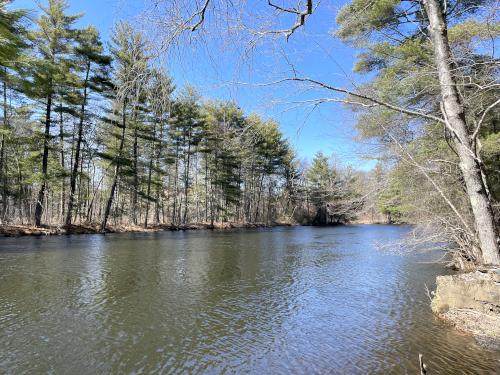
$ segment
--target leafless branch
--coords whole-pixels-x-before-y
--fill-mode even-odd
[[[485,109],[481,117],[477,123],[476,128],[472,136],[472,138],[474,141],[477,137],[485,118],[487,114],[499,104],[500,104],[500,99],[499,99],[493,103]]]
[[[268,0],[268,5],[277,9],[284,12],[292,13],[298,15],[302,14],[298,10],[289,8],[282,7],[278,5],[271,2],[271,0]]]
[[[278,84],[280,83],[293,81],[310,83],[318,87],[332,91],[342,93],[361,99],[366,100],[377,105],[405,114],[416,117],[419,117],[428,119],[442,123],[446,123],[443,119],[430,114],[405,108],[389,103],[373,98],[369,96],[351,91],[343,88],[335,87],[319,81],[310,78],[304,77],[291,77],[272,82],[264,85]]]
[[[295,9],[285,8],[277,5],[268,0],[268,5],[280,11],[295,14],[297,15],[297,20],[295,24],[288,29],[277,30],[266,32],[266,34],[285,34],[287,41],[293,33],[299,28],[305,25],[306,18],[313,13],[313,0],[307,0],[307,2],[304,10],[300,11]]]
[[[391,132],[382,123],[381,125],[394,143],[403,153],[407,155],[412,164],[420,170],[421,172],[433,186],[461,222],[466,229],[471,233],[474,233],[468,224],[455,205],[450,199],[445,192],[433,178],[429,174],[423,166],[415,160],[411,153],[406,150]]]
[[[205,0],[203,7],[197,12],[193,15],[191,19],[198,17],[198,21],[191,27],[191,31],[195,32],[197,28],[204,22],[205,16],[206,11],[211,0]]]

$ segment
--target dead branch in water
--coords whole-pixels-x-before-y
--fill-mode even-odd
[[[427,370],[427,366],[426,365],[423,361],[423,355],[421,354],[419,354],[419,361],[420,371],[420,375],[424,375],[428,374]]]

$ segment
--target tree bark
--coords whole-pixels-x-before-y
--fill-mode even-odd
[[[156,189],[155,204],[155,223],[158,224],[160,223],[160,203],[164,202],[160,202],[160,186],[163,191],[163,177],[160,171],[161,167],[160,166],[160,161],[162,157],[162,153],[164,138],[164,124],[162,119],[159,124],[160,126],[160,130],[157,151],[155,159],[157,179]]]
[[[61,102],[59,106],[60,110],[60,130],[59,134],[60,150],[60,160],[62,173],[61,182],[61,190],[60,213],[60,220],[62,221],[64,217],[65,211],[65,195],[66,195],[65,191],[66,187],[65,168],[64,144],[64,120],[63,113],[62,96],[61,98]]]
[[[70,186],[69,196],[68,203],[68,210],[66,214],[66,218],[65,225],[71,225],[72,216],[73,212],[73,207],[75,198],[76,184],[76,178],[78,174],[78,166],[80,162],[80,150],[82,146],[83,134],[83,123],[85,119],[85,107],[87,103],[87,88],[89,79],[90,69],[90,61],[87,64],[87,70],[85,74],[85,79],[83,89],[83,95],[82,104],[80,110],[80,118],[78,122],[78,136],[76,141],[75,156],[73,163],[73,170],[71,171]]]
[[[176,225],[177,221],[177,209],[178,189],[178,177],[179,151],[179,147],[178,142],[176,145],[175,160],[174,191],[173,214],[172,212],[172,224]]]
[[[189,172],[190,164],[191,144],[192,140],[191,139],[191,132],[189,132],[188,145],[187,152],[185,158],[186,158],[185,162],[184,181],[184,210],[182,222],[185,224],[187,223],[188,208],[188,204],[189,182]]]
[[[452,59],[447,33],[447,23],[440,2],[436,0],[423,0],[429,20],[429,28],[434,50],[434,56],[438,72],[445,119],[454,136],[454,142],[460,161],[460,168],[463,176],[473,215],[477,238],[482,254],[483,264],[500,265],[500,256],[498,244],[498,234],[491,204],[487,194],[488,190],[482,178],[481,163],[474,153],[473,140],[467,128],[464,106],[461,102],[455,80],[453,76],[451,63]]]
[[[137,225],[138,221],[137,217],[138,205],[138,192],[139,188],[138,171],[138,132],[137,125],[138,127],[137,119],[138,115],[137,113],[138,109],[134,109],[134,124],[133,122],[134,130],[133,153],[133,168],[134,172],[133,181],[133,185],[132,208],[132,216],[133,224]]]
[[[116,163],[110,192],[105,209],[103,218],[100,229],[101,233],[105,233],[106,229],[107,223],[111,209],[119,175],[122,155],[125,140],[126,122],[126,102],[123,103],[122,124],[122,133],[119,147],[118,154],[116,158]]]
[[[50,92],[47,98],[44,141],[43,147],[42,166],[42,183],[38,195],[35,210],[35,226],[40,228],[43,211],[43,208],[45,196],[48,165],[49,149],[50,133],[51,119],[52,97],[52,93]]]
[[[3,222],[4,221],[7,209],[7,201],[8,197],[7,190],[6,167],[5,167],[7,163],[6,159],[5,146],[5,134],[2,133],[1,137],[0,148],[0,181],[2,184],[2,210],[0,216],[0,221]],[[4,68],[3,96],[3,123],[4,131],[8,131],[8,114],[7,107],[8,109],[7,98],[7,68]]]
[[[152,150],[149,163],[148,171],[147,190],[146,207],[146,211],[144,224],[144,228],[148,228],[148,223],[150,203],[151,186],[152,180],[152,176],[153,164],[156,154],[156,141],[157,137],[156,132],[156,120],[153,124],[153,133]]]
[[[67,213],[65,223],[67,225],[71,225],[72,221],[72,214],[74,202],[74,198],[76,189],[76,181],[78,172],[78,168],[80,160],[81,145],[83,138],[83,125],[85,117],[85,110],[87,99],[87,89],[90,71],[90,61],[87,64],[86,74],[84,84],[84,90],[82,102],[80,110],[80,115],[78,127],[78,133],[75,152],[73,163],[73,168],[71,173],[70,182],[70,190],[68,202]]]

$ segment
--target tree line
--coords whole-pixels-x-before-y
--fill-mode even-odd
[[[67,14],[68,3],[63,0],[49,0],[36,19],[25,11],[8,8],[10,1],[0,2],[0,31],[5,42],[0,48],[1,83],[3,93],[0,156],[0,219],[2,223],[49,225],[96,224],[103,232],[111,225],[178,225],[203,222],[211,225],[222,222],[271,223],[278,221],[318,222],[318,209],[333,199],[339,199],[350,179],[335,173],[323,155],[318,155],[311,168],[300,163],[275,121],[263,119],[255,114],[246,115],[235,103],[202,99],[192,86],[177,91],[170,76],[156,62],[147,39],[128,23],[120,22],[115,26],[107,48],[95,27],[77,28],[77,22],[83,16]],[[348,215],[339,215],[335,221],[347,221]]]
[[[151,2],[157,15],[158,37],[163,44],[175,40],[188,43],[204,41],[214,35],[246,42],[246,49],[277,47],[278,53],[290,68],[288,73],[278,74],[273,83],[316,92],[316,99],[307,99],[308,104],[324,105],[334,102],[344,103],[356,111],[361,138],[379,141],[379,148],[373,152],[381,159],[380,169],[363,178],[379,190],[370,200],[394,219],[404,212],[430,230],[418,239],[433,244],[446,242],[457,265],[462,268],[484,264],[500,265],[498,186],[498,128],[499,114],[498,55],[496,46],[500,33],[497,2],[486,0],[352,0],[341,6],[334,23],[329,4],[313,0],[274,2],[254,6],[242,1],[207,0],[200,3],[183,0],[173,2],[160,0]],[[350,87],[340,87],[328,81],[306,73],[303,62],[310,58],[308,46],[314,45],[313,39],[322,29],[324,34],[341,40],[359,50],[354,70],[359,74],[367,74],[360,84],[348,76]],[[325,27],[320,15],[332,20],[332,24]]]

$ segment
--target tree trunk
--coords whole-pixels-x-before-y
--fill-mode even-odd
[[[177,143],[176,148],[175,159],[174,190],[174,200],[173,204],[172,223],[174,226],[177,222],[176,220],[177,214],[177,202],[178,196],[177,198],[178,192],[178,168],[179,150],[179,146]]]
[[[124,146],[125,139],[126,123],[126,102],[123,103],[122,124],[122,134],[119,147],[118,154],[116,158],[116,163],[112,183],[110,192],[105,209],[103,218],[100,229],[101,233],[105,233],[107,224],[113,201],[117,184],[117,182],[120,170],[121,159]]]
[[[424,2],[429,20],[429,29],[434,49],[434,55],[439,77],[444,113],[449,126],[454,134],[454,143],[460,159],[460,168],[463,175],[473,214],[478,242],[482,252],[483,264],[500,265],[500,255],[498,245],[498,235],[493,213],[492,206],[487,194],[488,190],[482,178],[480,162],[473,152],[473,142],[467,128],[464,107],[460,101],[458,92],[452,72],[451,62],[452,58],[447,35],[447,25],[440,2],[436,0],[425,0]]]
[[[144,224],[144,228],[148,228],[148,223],[150,203],[151,186],[152,180],[152,176],[153,164],[156,154],[155,148],[157,136],[156,135],[156,120],[153,124],[153,133],[152,150],[149,163],[148,172],[147,190],[146,207],[146,212]]]
[[[134,131],[133,154],[133,170],[134,168],[133,184],[132,215],[133,224],[137,226],[138,220],[137,221],[138,202],[138,192],[139,188],[138,173],[138,145],[137,112],[137,108],[134,111]]]
[[[60,160],[62,172],[61,183],[60,217],[61,222],[63,220],[65,212],[65,191],[66,187],[65,168],[64,144],[64,121],[63,114],[62,97],[61,102],[59,106],[60,110],[60,131],[59,135],[60,143]]]
[[[83,138],[83,126],[85,115],[85,110],[87,99],[87,89],[90,70],[90,63],[87,64],[86,74],[84,84],[84,90],[82,102],[80,110],[80,115],[78,127],[78,133],[75,152],[73,163],[73,168],[71,173],[70,182],[70,191],[69,195],[67,213],[65,223],[67,225],[71,225],[72,221],[72,214],[74,202],[74,198],[76,189],[76,181],[78,172],[78,168],[80,160],[80,155],[81,145]]]
[[[48,167],[49,147],[50,135],[51,117],[52,97],[52,93],[49,93],[47,99],[46,111],[45,126],[44,142],[43,146],[42,167],[42,182],[41,187],[39,191],[36,203],[35,212],[35,226],[40,227],[41,225],[43,210],[46,188],[47,173]]]
[[[191,137],[189,137],[188,141],[188,145],[186,159],[185,163],[184,180],[184,210],[182,222],[185,224],[187,223],[188,208],[188,204],[189,182],[189,171],[190,165],[191,143]]]
[[[160,131],[158,143],[157,147],[156,160],[155,162],[156,166],[157,183],[156,184],[155,208],[155,223],[158,224],[160,223],[160,202],[160,187],[161,187],[163,191],[163,178],[160,167],[160,162],[162,155],[163,136],[164,126],[163,121],[160,121]]]
[[[205,165],[205,213],[205,222],[208,222],[209,208],[209,203],[208,184],[208,152],[206,152],[204,157]],[[206,146],[206,147],[208,151],[208,146]]]
[[[2,184],[2,211],[0,217],[0,221],[3,222],[5,218],[7,207],[7,193],[6,164],[7,164],[5,150],[5,135],[3,132],[1,136],[0,153],[0,181]],[[4,131],[8,130],[7,93],[7,69],[4,68],[3,96],[3,121]]]
[[[258,196],[256,204],[256,208],[255,213],[254,222],[257,223],[259,218],[259,212],[261,200],[262,191],[263,187],[263,183],[265,175],[263,171],[262,173],[259,185]]]

